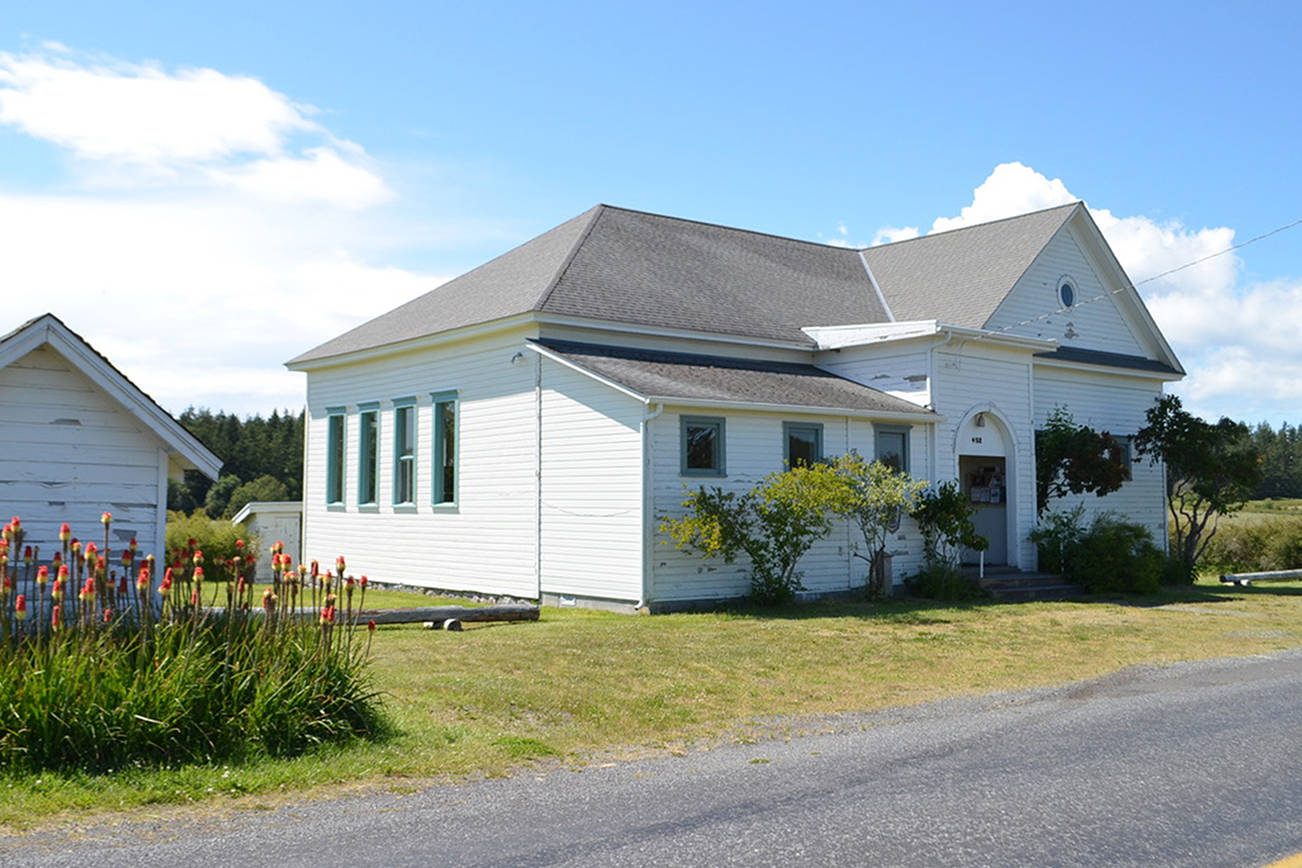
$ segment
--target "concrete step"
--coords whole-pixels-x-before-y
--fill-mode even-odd
[[[1005,602],[1070,599],[1084,596],[1086,592],[1079,586],[1064,582],[1060,576],[1042,572],[1021,572],[1012,567],[986,568],[985,578],[978,578],[978,571],[974,568],[964,568],[964,574],[977,580],[995,599]]]

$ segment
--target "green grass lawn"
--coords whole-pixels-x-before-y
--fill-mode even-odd
[[[424,780],[504,774],[542,759],[578,765],[599,758],[696,749],[723,741],[785,735],[821,728],[820,714],[874,709],[980,692],[1055,684],[1101,675],[1128,665],[1259,653],[1302,645],[1302,584],[1279,584],[1231,590],[1209,583],[1193,590],[1130,601],[951,606],[915,601],[810,604],[779,609],[639,617],[570,609],[544,609],[540,622],[468,625],[461,633],[422,630],[419,625],[380,628],[373,643],[375,687],[383,692],[397,732],[384,741],[338,748],[290,760],[266,760],[241,766],[119,771],[103,776],[50,775],[0,779],[0,823],[19,828],[58,819],[74,811],[111,811],[218,799],[229,808],[259,810],[284,797],[340,793],[359,786],[411,787]],[[428,605],[451,601],[397,592],[389,598],[368,592],[367,605]]]

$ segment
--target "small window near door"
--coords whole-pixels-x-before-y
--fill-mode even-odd
[[[1114,454],[1114,458],[1120,465],[1122,472],[1122,478],[1126,481],[1132,481],[1133,453],[1133,440],[1132,436],[1113,435],[1120,447],[1120,454]]]
[[[680,421],[681,431],[681,474],[699,476],[725,476],[725,420],[721,418],[683,416]]]
[[[784,446],[784,461],[787,468],[813,465],[823,459],[822,445],[823,424],[783,422]]]
[[[908,472],[909,464],[909,426],[875,425],[875,459],[898,472]]]

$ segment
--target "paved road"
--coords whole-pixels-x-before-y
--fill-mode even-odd
[[[575,771],[556,770],[400,796],[385,794],[218,819],[81,828],[58,840],[47,833],[25,840],[0,840],[0,866],[271,865],[281,866],[552,865],[1140,865],[1255,866],[1302,850],[1302,652],[1264,658],[1136,669],[1070,688],[997,695],[881,714],[844,716],[826,721],[832,733]]]

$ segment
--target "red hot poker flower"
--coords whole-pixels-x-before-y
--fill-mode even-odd
[[[112,616],[111,609],[105,608],[103,612],[103,622],[108,624],[111,620]]]
[[[25,620],[27,613],[27,602],[25,594],[19,594],[16,599],[15,604],[15,614],[18,620]]]
[[[37,574],[37,581],[39,585],[43,586],[49,581],[49,567],[45,565],[41,565],[38,569]]]
[[[52,607],[51,614],[51,626],[53,630],[57,631],[60,627],[62,623],[62,613],[61,606],[56,604]]]
[[[374,632],[376,628],[376,621],[372,619],[368,621],[368,632]]]
[[[70,539],[71,535],[70,527],[69,523],[65,522],[61,525],[59,536],[60,541],[65,543]]]

